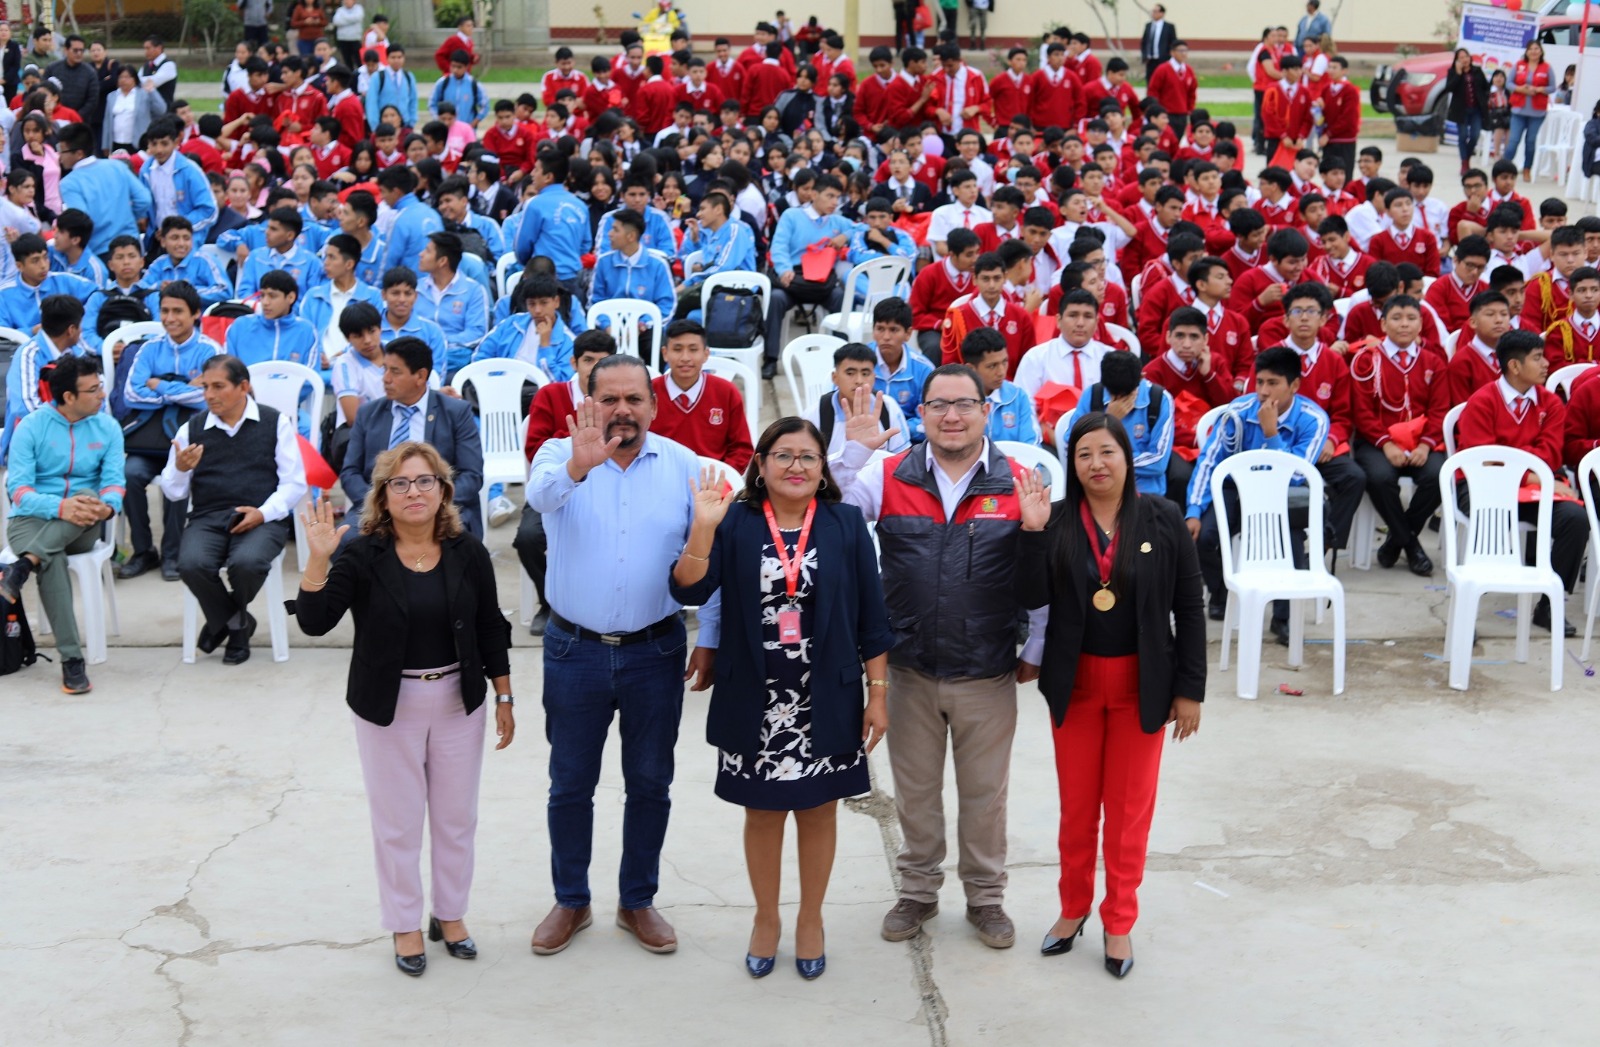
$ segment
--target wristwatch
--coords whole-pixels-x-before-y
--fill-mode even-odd
[[[514,704],[514,696],[510,694],[495,694],[495,701],[497,705],[503,704],[508,705]]]

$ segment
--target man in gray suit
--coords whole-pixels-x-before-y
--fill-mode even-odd
[[[433,350],[420,338],[407,336],[396,339],[383,348],[385,398],[366,403],[357,411],[339,481],[352,505],[345,516],[352,536],[359,532],[359,513],[369,490],[373,466],[378,454],[408,440],[424,441],[435,447],[454,470],[455,499],[464,527],[479,539],[484,535],[480,509],[483,463],[481,440],[471,406],[462,400],[428,389],[433,360]]]

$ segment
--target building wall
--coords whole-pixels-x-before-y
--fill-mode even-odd
[[[1391,50],[1400,43],[1433,47],[1435,25],[1445,17],[1445,0],[1419,0],[1390,6],[1377,0],[1324,0],[1324,10],[1331,15],[1342,4],[1334,23],[1335,41],[1366,52]],[[1225,50],[1253,46],[1267,25],[1287,24],[1292,31],[1304,8],[1290,0],[1231,0],[1225,3],[1194,3],[1189,0],[1169,0],[1167,7],[1172,22],[1196,49]],[[993,0],[988,29],[991,47],[1038,36],[1045,26],[1064,23],[1099,40],[1106,34],[1092,13],[1089,0],[1073,0],[1048,7],[1035,7],[1020,0]],[[757,19],[769,19],[782,1],[753,6],[736,0],[679,0],[697,41],[722,35],[747,41]],[[595,0],[548,0],[553,38],[591,42],[596,31]],[[891,0],[861,0],[861,33],[865,44],[890,42],[894,30]],[[793,16],[816,14],[825,26],[839,27],[843,20],[844,0],[809,0],[780,5]],[[637,0],[598,0],[610,37],[633,24],[632,12],[649,9]],[[1144,20],[1136,7],[1122,0],[1124,48],[1135,53]],[[964,40],[968,17],[964,10],[959,25]]]

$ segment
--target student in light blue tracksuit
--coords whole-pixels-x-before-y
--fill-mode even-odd
[[[551,151],[538,158],[531,178],[539,188],[536,196],[525,205],[515,241],[515,255],[524,264],[536,253],[551,258],[555,265],[557,279],[580,301],[585,300],[585,292],[579,280],[583,270],[582,256],[589,251],[591,243],[588,207],[564,187],[569,171],[565,155]]]
[[[52,271],[68,273],[85,278],[98,288],[110,280],[104,263],[86,248],[94,229],[94,221],[88,214],[77,210],[65,210],[56,218],[56,234],[50,246],[50,267]]]
[[[430,94],[428,113],[433,120],[438,120],[440,102],[449,102],[454,104],[458,118],[475,126],[489,115],[489,100],[483,87],[467,70],[467,66],[452,61],[450,73],[440,78],[435,84]]]
[[[446,381],[471,360],[474,349],[487,333],[491,306],[487,290],[482,285],[458,273],[462,257],[459,235],[439,231],[430,235],[420,263],[424,276],[419,282],[416,309],[419,315],[436,323],[444,333],[448,346],[447,366],[441,377]]]
[[[375,130],[379,123],[382,110],[389,105],[395,106],[403,116],[418,113],[418,96],[417,81],[414,74],[404,69],[405,59],[405,49],[397,44],[391,43],[388,48],[388,67],[369,77],[365,99],[365,110],[369,129]]]
[[[918,246],[909,234],[892,224],[893,213],[890,200],[882,197],[871,197],[865,206],[864,221],[854,226],[846,253],[846,259],[852,267],[877,258],[894,257],[914,260],[918,252]],[[857,303],[864,300],[869,290],[869,281],[864,276],[857,279],[855,291]],[[909,279],[892,291],[897,296],[908,299],[910,284]]]
[[[174,120],[164,117],[151,123],[147,145],[149,157],[140,168],[139,179],[150,194],[151,203],[147,213],[149,236],[153,239],[166,218],[174,214],[187,218],[196,237],[203,243],[218,215],[217,205],[204,172],[194,160],[177,150],[179,129]]]
[[[40,369],[65,354],[80,355],[95,353],[95,349],[81,341],[82,303],[72,296],[61,295],[46,299],[42,308],[41,329],[30,341],[17,348],[6,373],[4,422],[0,434],[0,462],[4,462],[17,424],[27,415],[47,404],[40,394]],[[108,395],[102,403],[102,410],[110,410]]]
[[[138,219],[149,214],[151,206],[150,192],[125,163],[119,160],[97,159],[93,134],[86,124],[67,124],[60,130],[57,151],[63,173],[59,187],[63,208],[74,208],[94,216],[94,232],[87,249],[93,254],[101,257],[108,251],[110,242],[118,235],[139,235]]]
[[[526,289],[526,310],[497,325],[476,349],[472,360],[514,358],[537,365],[554,381],[567,381],[575,374],[572,358],[573,333],[559,315],[562,288],[552,276],[535,276],[528,281]]]
[[[636,211],[622,210],[613,213],[614,220],[610,240],[613,249],[601,254],[596,260],[591,287],[591,301],[596,302],[612,299],[637,299],[655,303],[664,319],[672,315],[675,299],[671,270],[663,259],[647,250],[640,241],[646,222]]]
[[[266,245],[250,252],[239,274],[235,296],[242,299],[256,292],[265,273],[281,269],[294,278],[302,296],[325,280],[320,259],[296,242],[302,230],[301,216],[294,208],[285,206],[271,210],[266,227]]]
[[[379,188],[385,202],[398,213],[390,227],[386,240],[383,267],[385,272],[397,265],[405,265],[416,271],[429,234],[443,230],[443,223],[438,213],[414,196],[418,181],[414,170],[407,166],[393,166],[381,172],[378,179]]]
[[[442,381],[449,363],[449,347],[444,333],[438,324],[421,316],[416,310],[419,297],[417,275],[407,267],[399,266],[385,272],[381,294],[384,302],[381,320],[381,343],[386,345],[400,337],[407,336],[421,338],[433,352],[432,373]]]
[[[1032,400],[1021,387],[1006,379],[1009,362],[1008,346],[1003,335],[992,328],[978,327],[966,335],[961,345],[962,360],[977,372],[982,381],[989,413],[985,434],[991,441],[1011,440],[1034,445],[1042,445],[1042,436]]]
[[[150,264],[142,283],[158,290],[163,283],[174,280],[185,280],[195,286],[205,306],[233,298],[233,285],[219,266],[210,258],[194,249],[195,241],[192,224],[181,215],[172,215],[165,219],[158,230],[158,236],[165,253]],[[150,301],[152,318],[158,315],[158,295]]]
[[[1058,429],[1058,433],[1067,433],[1083,416],[1095,411],[1105,411],[1116,416],[1127,396],[1132,393],[1132,406],[1119,416],[1134,451],[1133,464],[1137,489],[1141,494],[1164,497],[1167,485],[1166,474],[1172,449],[1174,422],[1172,398],[1162,389],[1141,376],[1141,361],[1134,353],[1110,352],[1102,359],[1101,380],[1084,391],[1067,420]]]
[[[59,294],[68,294],[83,302],[95,286],[83,278],[50,270],[48,245],[44,239],[36,234],[22,234],[8,246],[16,263],[19,280],[0,290],[0,325],[31,334],[40,323],[40,303],[44,298]]]
[[[240,358],[247,366],[265,361],[286,361],[301,364],[316,370],[323,370],[316,327],[296,314],[295,307],[298,297],[298,286],[291,275],[280,270],[266,272],[261,278],[259,311],[237,319],[229,326],[225,344],[227,352]]]

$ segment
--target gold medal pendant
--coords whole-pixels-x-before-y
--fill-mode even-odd
[[[1092,602],[1095,608],[1102,612],[1108,612],[1113,609],[1116,603],[1116,598],[1113,592],[1108,588],[1101,588],[1092,596]]]

